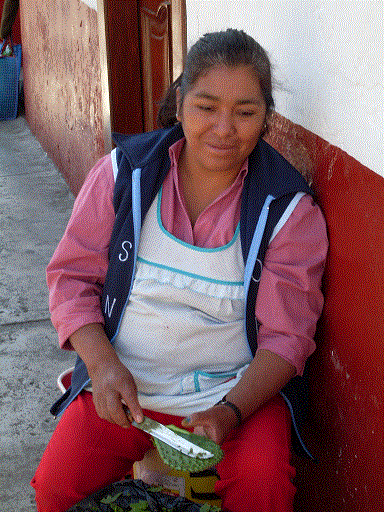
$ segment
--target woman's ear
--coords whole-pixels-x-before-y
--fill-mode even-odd
[[[180,123],[181,121],[181,115],[182,103],[181,98],[180,87],[177,87],[176,90],[176,118]]]

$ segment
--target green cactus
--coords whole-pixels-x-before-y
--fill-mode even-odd
[[[168,427],[181,436],[193,443],[213,453],[213,457],[206,459],[192,457],[181,452],[156,438],[153,439],[154,443],[163,462],[169,466],[177,470],[192,472],[199,472],[214,466],[220,462],[224,455],[219,445],[218,445],[213,441],[203,436],[197,435],[171,425]]]

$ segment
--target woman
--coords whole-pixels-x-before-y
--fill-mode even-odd
[[[297,384],[301,383],[306,358],[314,351],[314,330],[322,308],[321,280],[327,248],[326,228],[323,217],[301,175],[261,139],[272,106],[270,63],[263,49],[242,31],[231,30],[205,35],[190,49],[181,79],[170,90],[159,117],[165,129],[130,137],[116,136],[117,149],[96,164],[77,199],[70,222],[47,270],[52,316],[62,348],[74,349],[79,356],[69,392],[53,408],[54,415],[64,412],[33,480],[39,512],[63,511],[96,490],[123,477],[151,446],[147,435],[131,426],[122,404],[124,400],[137,423],[145,414],[167,424],[191,427],[220,444],[226,456],[217,467],[220,478],[215,487],[225,509],[233,512],[292,511],[295,490],[292,480],[295,471],[290,464],[290,415],[296,413]]]

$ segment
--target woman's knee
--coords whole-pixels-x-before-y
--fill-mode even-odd
[[[222,495],[224,504],[229,510],[247,512],[291,511],[295,488],[292,482],[296,471],[290,463],[290,419],[287,413],[285,404],[278,397],[273,399],[243,423],[241,427],[222,445],[226,456],[217,468],[221,479],[217,483],[217,492]]]
[[[224,469],[219,464],[218,471],[220,478],[215,486],[215,491],[222,499],[223,507],[234,512],[292,512],[294,496],[296,491],[293,481],[295,474],[295,470],[291,465],[274,458],[262,457],[251,461],[246,459],[240,460]]]
[[[73,505],[80,501],[82,497],[78,495],[73,495],[73,493],[70,489],[55,485],[50,474],[45,475],[39,468],[31,482],[31,486],[35,489],[35,499],[38,512],[65,512]]]

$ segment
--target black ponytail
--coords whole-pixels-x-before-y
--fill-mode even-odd
[[[181,86],[182,74],[171,84],[161,104],[157,117],[157,122],[159,126],[164,128],[174,126],[178,122],[176,116],[177,112],[176,89]]]

